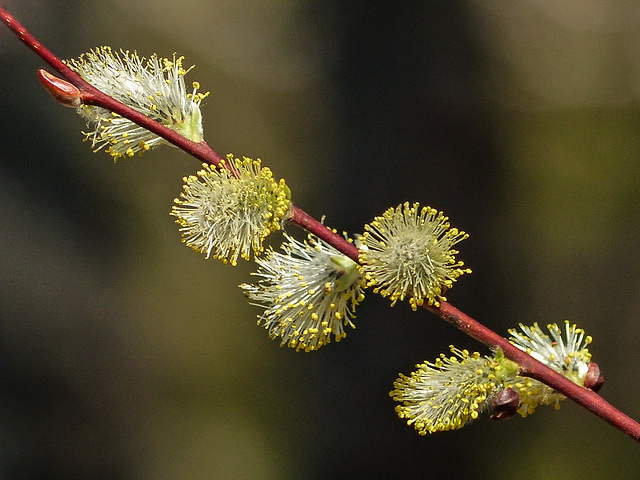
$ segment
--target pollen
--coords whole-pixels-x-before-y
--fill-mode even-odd
[[[492,375],[496,368],[493,359],[475,352],[471,354],[466,350],[461,350],[451,346],[450,349],[453,355],[449,357],[443,354],[434,362],[427,362],[417,365],[418,370],[413,372],[409,376],[401,374],[394,384],[394,389],[389,395],[400,404],[395,407],[399,417],[406,420],[407,424],[413,426],[421,435],[460,428],[477,418],[481,410],[486,406],[497,387]]]
[[[195,142],[203,141],[202,117],[200,110],[200,103],[209,93],[198,93],[199,86],[198,82],[193,82],[194,90],[187,94],[183,77],[192,67],[185,70],[182,66],[183,57],[163,58],[153,55],[148,58],[138,56],[137,52],[123,51],[114,51],[109,47],[98,47],[82,55],[78,58],[66,61],[67,65],[88,82],[106,94]],[[80,105],[77,110],[93,127],[92,131],[85,133],[85,140],[91,141],[94,152],[103,150],[116,159],[138,153],[142,153],[158,145],[167,144],[165,140],[132,122],[102,108],[88,105]],[[125,143],[124,138],[128,138],[133,146]],[[145,148],[140,147],[144,142]]]
[[[279,230],[290,205],[290,192],[283,179],[276,182],[270,169],[261,167],[261,159],[254,160],[243,156],[242,160],[229,155],[219,168],[207,164],[195,175],[187,177],[180,198],[176,199],[171,214],[177,218],[183,242],[195,250],[203,253],[209,258],[213,258],[236,265],[238,258],[249,260],[251,254],[260,255],[264,249],[262,243],[271,232]],[[265,211],[271,211],[274,215],[264,216]]]
[[[443,295],[445,290],[451,288],[458,277],[472,271],[454,257],[460,252],[452,248],[459,242],[469,237],[467,233],[451,227],[447,217],[442,213],[430,207],[422,207],[417,203],[405,203],[394,208],[389,209],[365,227],[365,232],[361,238],[362,247],[361,252],[362,270],[367,280],[367,286],[375,287],[374,291],[390,299],[392,305],[407,298],[413,311],[424,304],[439,306],[440,299],[446,300]]]
[[[257,283],[240,285],[251,304],[261,307],[263,311],[259,316],[258,324],[264,325],[271,339],[280,339],[281,346],[285,345],[298,351],[314,351],[331,342],[332,338],[337,342],[346,336],[346,326],[354,328],[355,308],[364,298],[364,281],[357,264],[328,244],[311,234],[305,242],[301,242],[284,233],[286,241],[281,245],[281,252],[269,249],[264,258],[257,258],[259,269],[253,274],[260,279]],[[281,308],[282,300],[280,291],[287,291],[288,309]]]
[[[520,325],[520,331],[510,329],[510,342],[518,348],[526,352],[542,363],[579,385],[584,386],[591,359],[591,355],[587,347],[592,342],[592,338],[586,335],[584,330],[565,320],[564,325],[564,332],[556,323],[547,325],[548,336],[536,322],[531,326]],[[522,400],[518,413],[522,416],[526,416],[534,412],[539,405],[553,405],[556,409],[560,407],[560,403],[565,397],[546,385],[534,379],[517,377],[511,386],[519,393]]]

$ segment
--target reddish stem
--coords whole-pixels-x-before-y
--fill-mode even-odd
[[[222,157],[204,142],[197,143],[187,139],[167,127],[103,93],[87,82],[42,44],[22,25],[10,14],[0,6],[0,16],[10,30],[14,32],[19,39],[70,83],[76,86],[80,91],[83,104],[99,106],[118,114],[141,126],[159,136],[203,162],[218,165]]]
[[[535,379],[545,384],[585,408],[640,443],[640,424],[615,408],[595,392],[578,385],[535,359],[512,344],[507,340],[486,327],[448,303],[443,301],[439,307],[431,306],[426,306],[427,309],[493,350],[502,349],[506,357],[519,364],[521,375]]]
[[[615,408],[594,392],[572,382],[536,360],[510,343],[505,339],[446,302],[441,302],[440,307],[428,306],[427,309],[493,350],[501,348],[507,357],[520,365],[521,374],[540,381],[582,406],[640,443],[640,424]],[[0,16],[7,26],[24,43],[69,82],[77,87],[81,95],[82,103],[101,107],[114,112],[147,129],[203,162],[218,165],[222,157],[204,142],[196,143],[185,138],[170,129],[106,95],[85,81],[36,39],[14,18],[0,6]],[[325,241],[355,261],[359,263],[359,251],[354,245],[294,205],[289,220]]]
[[[290,222],[298,225],[304,229],[320,238],[359,264],[359,251],[354,245],[322,223],[317,220],[295,205],[292,205],[291,210]]]

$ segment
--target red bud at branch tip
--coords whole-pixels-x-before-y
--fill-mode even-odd
[[[43,69],[38,69],[38,78],[43,86],[53,98],[64,106],[76,108],[81,105],[81,94],[78,88],[70,83],[51,74]]]

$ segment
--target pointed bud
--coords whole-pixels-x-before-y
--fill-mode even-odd
[[[43,86],[54,99],[63,105],[68,107],[77,108],[81,105],[81,95],[79,89],[70,83],[55,76],[43,69],[38,69],[38,78]]]

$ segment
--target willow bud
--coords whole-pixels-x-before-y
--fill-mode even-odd
[[[65,106],[74,108],[78,108],[81,104],[81,95],[79,89],[72,84],[58,77],[57,77],[43,69],[38,69],[38,77],[40,82],[47,91],[56,101]]]
[[[597,363],[591,361],[588,365],[588,370],[584,382],[584,386],[589,389],[595,392],[598,392],[604,383],[604,376],[599,367]]]
[[[490,417],[493,420],[500,420],[507,419],[513,416],[517,413],[520,403],[520,397],[518,393],[510,387],[501,391],[493,398],[491,403],[492,413]]]

